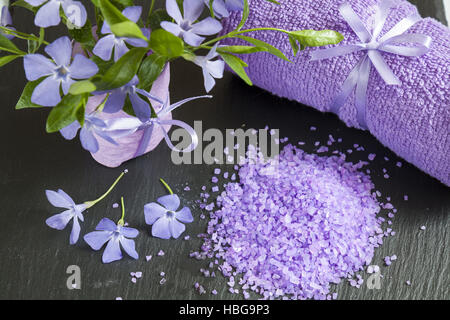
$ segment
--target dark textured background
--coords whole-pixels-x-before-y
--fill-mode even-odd
[[[214,279],[204,279],[198,270],[208,264],[188,257],[189,251],[198,250],[201,242],[195,235],[205,231],[206,221],[198,219],[201,211],[193,202],[198,196],[202,185],[210,186],[209,182],[214,167],[205,165],[176,166],[171,163],[169,148],[163,143],[147,155],[129,162],[117,169],[108,169],[98,164],[80,146],[78,139],[68,143],[58,134],[45,134],[45,120],[49,110],[29,110],[15,111],[14,107],[25,83],[21,61],[15,61],[1,70],[0,85],[2,100],[2,116],[0,120],[0,137],[3,150],[0,155],[1,230],[0,235],[0,299],[113,299],[118,296],[129,299],[242,299],[242,295],[232,295],[228,293],[225,279],[221,275]],[[405,164],[400,169],[394,165],[399,159],[367,133],[347,128],[333,115],[323,114],[305,106],[277,98],[257,88],[249,87],[227,73],[213,91],[214,99],[197,101],[177,110],[173,115],[192,124],[196,120],[203,119],[203,128],[263,128],[267,123],[273,128],[280,128],[281,136],[288,136],[291,142],[308,141],[305,150],[314,151],[314,141],[327,142],[328,134],[345,139],[340,150],[346,150],[356,143],[365,147],[366,152],[355,152],[348,158],[353,161],[366,160],[368,152],[378,155],[370,166],[374,183],[384,196],[392,196],[392,203],[399,209],[392,227],[398,234],[387,239],[383,246],[376,251],[373,263],[380,265],[383,277],[380,290],[369,290],[365,284],[359,290],[344,282],[336,287],[340,299],[449,299],[450,270],[449,243],[449,214],[450,206],[449,189],[411,165]],[[91,200],[101,194],[124,168],[128,168],[129,173],[107,199],[86,213],[81,235],[93,229],[101,218],[106,216],[118,221],[120,209],[112,209],[112,204],[125,197],[128,223],[141,231],[137,241],[137,249],[142,257],[137,261],[127,259],[107,265],[101,264],[101,253],[92,251],[81,239],[76,246],[68,246],[69,230],[59,231],[48,228],[44,222],[47,217],[58,212],[46,200],[44,190],[62,188],[78,202]],[[185,235],[191,235],[192,240],[158,240],[149,235],[150,228],[144,224],[143,205],[166,193],[158,181],[160,177],[165,178],[186,204],[192,207],[196,222],[188,224]],[[181,61],[172,65],[171,101],[203,93],[201,71],[196,67]],[[66,267],[77,264],[81,268],[82,290],[67,290],[66,285]],[[435,1],[418,1],[423,16],[433,16],[443,19],[442,3]],[[32,31],[32,16],[23,10],[16,10],[15,21],[20,30]],[[199,296],[193,289],[194,282],[201,282],[209,293],[214,287],[220,293],[215,297],[209,294]],[[383,266],[383,256],[395,254],[399,257],[390,267]],[[133,285],[129,272],[143,271],[143,278]],[[52,39],[61,35],[60,29],[52,28],[49,34]],[[167,283],[159,285],[160,271],[166,272]],[[391,178],[387,180],[383,178],[382,168],[387,168]],[[155,257],[161,248],[167,253],[164,257]],[[150,253],[155,256],[149,263],[143,258]],[[193,191],[182,191],[187,182]],[[316,132],[309,131],[311,124],[319,128]],[[403,194],[409,195],[409,202],[403,201]],[[404,284],[408,279],[412,282],[411,287]],[[427,226],[425,231],[418,229],[423,225]],[[386,162],[382,156],[387,156],[390,160]]]

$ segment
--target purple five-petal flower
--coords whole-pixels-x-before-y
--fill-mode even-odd
[[[183,5],[183,10],[184,16],[182,15],[178,6],[176,0],[166,0],[166,9],[168,14],[174,19],[176,23],[165,21],[161,22],[161,27],[175,35],[184,39],[186,43],[193,46],[197,46],[201,44],[205,38],[200,35],[211,35],[216,34],[222,30],[222,26],[220,22],[210,17],[198,22],[195,22],[200,16],[204,8],[203,0],[184,0]]]
[[[134,76],[132,80],[126,85],[111,91],[109,96],[106,102],[104,107],[103,112],[110,113],[115,113],[119,111],[124,107],[125,101],[128,95],[136,117],[143,121],[148,120],[151,116],[151,110],[149,104],[143,99],[138,95],[140,94],[156,101],[157,102],[162,103],[161,100],[142,89],[137,88],[139,81],[138,77]]]
[[[72,47],[70,39],[66,35],[54,41],[45,48],[46,53],[54,59],[52,60],[40,54],[29,54],[24,57],[24,66],[26,77],[29,81],[34,81],[46,77],[35,89],[31,98],[31,102],[44,106],[56,106],[61,100],[60,89],[61,85],[64,94],[68,93],[71,85],[77,80],[90,78],[98,72],[98,68],[96,64],[82,55],[76,54],[72,62]]]
[[[82,27],[85,25],[87,18],[87,14],[86,10],[84,6],[80,1],[66,0],[24,0],[29,4],[35,7],[45,4],[41,7],[40,7],[35,17],[35,25],[44,28],[59,25],[61,20],[60,15],[60,7],[62,6],[64,12],[66,16],[71,23],[77,27]]]
[[[229,17],[231,11],[242,11],[244,6],[243,0],[214,0],[213,3],[213,10],[216,17],[220,19],[221,18]],[[204,0],[204,3],[209,7],[210,0]]]
[[[99,40],[93,50],[93,53],[105,61],[110,61],[113,50],[114,48],[114,61],[119,60],[123,55],[129,51],[128,46],[127,48],[126,43],[135,47],[147,47],[147,42],[142,39],[131,38],[125,37],[118,37],[113,34],[111,30],[109,25],[105,22],[103,25],[101,32],[102,34],[106,35]],[[128,7],[123,10],[123,15],[133,22],[137,22],[141,15],[142,7],[138,6],[131,6],[133,7]],[[142,30],[146,37],[150,36],[149,32],[146,28]]]
[[[152,225],[152,236],[164,239],[169,239],[172,237],[176,239],[185,231],[185,227],[183,223],[190,223],[194,220],[191,211],[188,207],[183,207],[181,210],[177,211],[180,205],[180,199],[176,194],[172,194],[161,197],[157,199],[159,203],[152,203],[146,204],[144,208],[145,220],[147,224]]]
[[[8,6],[6,6],[6,5],[2,7],[0,14],[0,26],[7,27],[12,30],[15,30],[15,28],[11,27],[12,23],[12,19]],[[4,35],[6,38],[11,39],[15,37],[13,35],[5,34],[1,32],[0,32],[3,36]]]
[[[46,195],[48,200],[53,206],[68,209],[61,213],[54,215],[50,217],[46,220],[46,224],[50,227],[59,230],[63,230],[72,219],[73,223],[72,230],[70,236],[70,244],[75,244],[78,240],[80,232],[80,225],[78,219],[83,222],[84,218],[82,212],[86,210],[87,206],[84,204],[75,204],[72,198],[63,191],[60,188],[57,192],[50,190],[46,190]]]
[[[223,74],[225,65],[224,61],[220,60],[210,61],[219,55],[216,51],[218,44],[217,42],[216,44],[209,52],[206,56],[195,56],[194,63],[201,67],[203,72],[204,80],[204,84],[206,92],[208,92],[214,87],[215,83],[214,77],[219,79],[223,77]]]
[[[108,125],[102,120],[92,114],[85,116],[84,126],[81,128],[79,122],[75,121],[71,124],[64,128],[59,131],[65,139],[70,140],[74,139],[77,134],[78,130],[81,129],[80,134],[80,140],[83,148],[88,151],[92,153],[96,153],[99,149],[99,145],[97,140],[94,135],[94,133],[111,143],[117,145],[116,141],[112,138],[106,130]]]
[[[103,263],[108,263],[122,259],[121,246],[129,256],[137,260],[139,256],[135,249],[135,241],[127,238],[136,238],[139,233],[137,229],[122,226],[121,224],[116,224],[111,220],[107,218],[103,218],[99,223],[96,228],[97,231],[90,232],[84,236],[84,240],[92,249],[97,251],[101,249],[106,242],[107,244],[102,257]]]

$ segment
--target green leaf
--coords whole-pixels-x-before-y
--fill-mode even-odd
[[[220,55],[230,68],[240,77],[249,85],[253,85],[252,82],[246,73],[244,69],[247,65],[246,63],[237,57],[231,54],[225,53],[220,53]]]
[[[281,4],[277,1],[273,0],[265,0],[268,2],[274,3],[275,4],[279,5]]]
[[[123,22],[117,23],[110,26],[112,32],[117,36],[122,37],[126,37],[139,38],[144,40],[148,40],[147,39],[143,34],[141,30],[137,24],[131,21],[125,21]]]
[[[237,31],[241,30],[248,18],[249,14],[249,7],[248,0],[244,0],[244,6],[242,14],[242,18],[236,29]]]
[[[69,29],[68,31],[71,37],[77,42],[90,49],[92,49],[95,45],[95,40],[92,34],[92,26],[89,20],[87,20],[85,24],[82,28],[77,28]]]
[[[161,73],[166,63],[166,59],[165,58],[154,53],[146,58],[144,60],[141,65],[138,75],[139,79],[139,87],[146,90],[150,89],[153,83]]]
[[[290,61],[280,50],[266,42],[253,38],[246,36],[238,35],[236,37],[244,40],[258,47],[262,47],[267,49],[267,52],[271,53],[271,54],[284,60],[290,62]]]
[[[98,0],[99,7],[105,19],[110,27],[112,32],[117,36],[122,37],[133,37],[137,38],[146,39],[138,25],[127,18],[108,0]]]
[[[34,108],[39,108],[43,106],[39,105],[38,105],[32,102],[31,101],[31,97],[35,89],[45,78],[45,77],[40,78],[40,79],[30,82],[27,83],[19,100],[17,103],[15,108],[17,109]]]
[[[97,78],[97,81],[93,81],[95,85],[99,91],[115,89],[120,87],[126,84],[131,81],[138,71],[140,65],[143,58],[147,52],[147,48],[134,48],[129,51],[107,70],[105,74],[101,78]]]
[[[6,55],[8,56],[4,56],[0,57],[0,67],[1,67],[18,58],[22,56],[19,55]]]
[[[78,95],[86,93],[90,93],[96,90],[96,86],[89,80],[84,80],[82,81],[78,81],[73,83],[70,88],[69,91],[70,94],[74,95]]]
[[[231,53],[238,54],[247,54],[264,51],[268,51],[267,49],[263,47],[249,46],[238,45],[236,46],[226,46],[220,47],[216,50],[219,52]]]
[[[69,95],[64,96],[60,103],[52,109],[47,119],[46,127],[46,131],[49,133],[56,132],[69,125],[80,118],[80,114],[82,114],[83,110],[80,110],[80,108],[84,109],[85,105],[85,96],[81,95]]]
[[[326,46],[324,45],[336,44],[343,40],[343,35],[338,32],[331,30],[322,30],[318,31],[314,30],[299,30],[297,31],[293,31],[289,32],[289,37],[291,44],[291,46],[294,41],[299,43],[301,50],[307,47]],[[294,52],[295,50],[293,46]]]
[[[293,52],[294,56],[296,56],[299,50],[300,49],[296,40],[293,36],[289,35],[288,38],[289,36],[289,41],[291,45]]]
[[[0,32],[0,50],[6,51],[9,52],[20,55],[25,55],[26,53],[17,48],[17,46],[11,41],[2,34]]]
[[[151,32],[150,42],[150,46],[152,50],[160,55],[165,57],[169,59],[181,56],[184,50],[184,44],[182,40],[171,33],[163,29],[159,29]]]
[[[161,26],[160,25],[162,21],[171,21],[171,19],[172,19],[164,9],[155,9],[149,16],[147,20],[147,23],[149,27],[153,32],[156,30],[161,28]]]
[[[35,13],[37,12],[39,7],[38,6],[34,7],[25,1],[23,0],[19,0],[12,2],[11,6],[17,6],[25,8]]]

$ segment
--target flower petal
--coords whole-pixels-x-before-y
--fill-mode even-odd
[[[168,219],[164,216],[163,216],[154,223],[152,227],[152,235],[159,238],[164,239],[170,239],[171,235],[171,233],[169,225],[169,219]]]
[[[98,73],[99,70],[96,64],[91,60],[79,54],[75,55],[75,56],[73,61],[69,68],[71,78],[78,79],[86,79],[91,77]]]
[[[120,232],[124,237],[130,238],[134,238],[138,236],[139,232],[137,229],[128,227],[121,227]]]
[[[94,231],[85,235],[84,238],[85,242],[94,250],[100,250],[105,243],[109,240],[110,240],[113,235],[113,232],[109,231]]]
[[[59,192],[57,192],[50,190],[46,190],[46,195],[48,200],[53,206],[63,208],[71,208],[72,205],[75,205],[73,201],[69,196],[70,200],[66,196]]]
[[[179,25],[183,19],[180,10],[176,1],[177,0],[166,0],[166,10],[170,17],[171,16]]]
[[[31,5],[37,7],[35,6],[39,6],[41,5],[45,2],[49,0],[26,0],[24,1]]]
[[[61,135],[67,140],[71,140],[75,138],[77,134],[78,131],[81,127],[78,121],[75,121],[71,123],[71,124],[60,130]]]
[[[206,68],[203,68],[204,85],[205,89],[207,93],[215,86],[215,82],[214,77],[210,74]]]
[[[244,5],[243,0],[225,0],[226,6],[229,11],[242,11],[244,7]]]
[[[107,218],[103,218],[98,224],[95,229],[95,230],[106,231],[114,231],[117,229],[117,225],[111,220]]]
[[[64,95],[67,95],[69,92],[71,86],[75,81],[69,78],[70,79],[62,80],[61,81],[61,86],[63,90]]]
[[[120,243],[122,246],[122,247],[129,256],[135,259],[138,259],[139,257],[139,256],[135,249],[135,241],[130,239],[125,239],[127,238],[122,237],[120,241]]]
[[[204,4],[202,0],[184,0],[183,3],[183,8],[184,20],[191,22],[193,22],[197,20],[200,16],[204,8]]]
[[[68,36],[64,36],[57,39],[47,46],[45,47],[45,51],[55,62],[57,66],[68,66],[70,63],[72,55],[72,46],[71,41]]]
[[[103,263],[109,263],[118,260],[122,259],[122,253],[120,248],[119,237],[114,237],[109,240],[109,241],[107,245],[103,254],[102,259]]]
[[[61,20],[59,11],[60,7],[60,2],[58,1],[49,1],[43,6],[39,9],[35,17],[34,21],[36,26],[42,27],[44,28],[52,26],[55,26],[59,24]]]
[[[216,17],[220,19],[223,18],[229,17],[229,13],[227,9],[223,0],[214,0],[213,5],[213,9]],[[208,6],[209,8],[209,1],[211,0],[204,0],[204,1]]]
[[[207,61],[206,64],[206,68],[209,73],[215,78],[219,78],[219,79],[223,77],[223,73],[224,71],[225,65],[224,61],[220,60],[215,60],[217,61]]]
[[[146,224],[151,225],[155,223],[155,221],[162,217],[166,214],[167,211],[168,210],[156,203],[149,203],[144,206],[144,210],[145,220]]]
[[[67,210],[63,212],[52,216],[47,219],[46,220],[46,224],[50,227],[58,230],[62,230],[66,227],[69,222],[73,217],[74,216],[72,210]]]
[[[60,87],[61,81],[52,77],[48,77],[37,86],[32,94],[31,101],[36,104],[43,106],[56,106],[61,100],[60,91]]]
[[[151,110],[148,103],[141,98],[138,94],[134,93],[135,94],[129,94],[129,97],[135,114],[138,119],[144,122],[144,121],[148,120],[151,116]]]
[[[111,34],[101,38],[97,43],[94,48],[93,51],[94,54],[99,57],[103,60],[108,61],[111,59],[112,51],[114,46],[115,36]]]
[[[85,25],[87,18],[87,13],[85,8],[83,4],[79,1],[66,1],[62,2],[64,12],[69,21],[76,26],[81,28]]]
[[[132,46],[137,47],[147,47],[148,45],[147,41],[143,39],[131,38],[124,38],[124,41]]]
[[[171,22],[166,21],[162,21],[160,25],[163,29],[175,35],[175,36],[179,37],[182,32],[183,31],[179,25]]]
[[[71,197],[61,189],[57,189],[59,190],[57,191],[59,195],[63,197],[70,205],[71,206],[75,206],[75,203]],[[80,206],[84,206],[82,205],[77,205]],[[82,211],[84,211],[83,209]]]
[[[211,35],[219,33],[222,29],[222,26],[220,22],[211,17],[208,17],[203,20],[199,22],[192,25],[192,29],[190,31],[197,34],[204,35]]]
[[[141,15],[142,11],[142,7],[140,6],[133,6],[125,8],[122,12],[122,14],[131,21],[136,23],[139,19]]]
[[[163,196],[157,199],[158,202],[163,205],[166,209],[170,211],[174,211],[174,212],[178,209],[180,205],[180,201],[179,197],[175,194],[173,194],[169,195]]]
[[[90,130],[86,129],[87,128],[82,128],[80,132],[80,138],[82,146],[84,149],[90,151],[91,153],[95,153],[99,150],[99,146],[98,142],[95,137]]]
[[[78,217],[76,216],[74,216],[72,230],[70,236],[70,244],[72,245],[76,243],[78,241],[81,228],[79,223],[78,221]]]
[[[206,39],[203,37],[199,36],[196,34],[192,32],[192,30],[183,33],[183,38],[186,43],[193,46],[198,46]]]
[[[52,75],[56,70],[56,66],[51,60],[40,54],[29,54],[24,57],[24,68],[27,80],[34,81],[44,76]]]
[[[107,100],[104,107],[103,112],[108,113],[115,113],[119,111],[123,108],[127,94],[125,91],[120,88],[119,89],[115,89],[110,95]]]
[[[180,221],[186,223],[190,223],[194,221],[191,211],[188,207],[183,207],[180,211],[176,212],[175,213],[175,218]]]
[[[129,50],[124,41],[122,40],[120,40],[116,42],[114,48],[114,60],[117,61],[124,55],[129,51]]]
[[[169,226],[172,237],[176,239],[185,231],[185,227],[184,224],[181,223],[175,219],[171,219],[169,223]]]

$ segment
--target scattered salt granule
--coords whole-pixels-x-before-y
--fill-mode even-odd
[[[269,135],[275,135],[276,131],[273,129],[271,129],[269,133],[271,134]]]
[[[217,290],[215,289],[214,288],[211,292],[211,294],[216,295],[217,295]]]
[[[129,172],[128,169],[126,169],[122,172],[127,173]]]
[[[390,266],[392,262],[391,259],[391,257],[390,256],[386,256],[384,259],[385,264],[388,266]]]
[[[190,236],[188,235],[184,237],[184,240],[189,240],[190,238]]]
[[[138,279],[142,277],[142,272],[139,271],[135,273],[135,277]]]
[[[426,230],[426,226],[424,225],[419,228],[422,230]]]
[[[240,183],[229,181],[217,202],[218,207],[211,212],[206,235],[203,239],[202,251],[190,254],[197,259],[210,259],[221,260],[217,267],[229,280],[229,285],[235,284],[231,277],[238,273],[241,279],[239,283],[243,290],[251,290],[261,295],[263,299],[272,299],[278,295],[284,299],[325,299],[335,296],[330,293],[330,285],[353,275],[371,262],[375,248],[380,246],[385,235],[381,227],[382,220],[377,215],[381,209],[373,190],[374,186],[369,177],[359,170],[365,165],[346,162],[344,156],[323,157],[308,153],[288,144],[275,159],[266,160],[250,145],[246,160],[239,169]],[[358,277],[354,281],[355,286],[361,286],[362,278]],[[230,292],[235,293],[236,288],[230,287]]]
[[[315,131],[318,129],[314,126],[311,126],[310,129],[310,131]]]
[[[214,174],[217,175],[219,175],[221,171],[221,169],[219,168],[215,168],[214,170]]]
[[[151,260],[152,259],[152,255],[148,255],[147,254],[146,259],[147,262]]]
[[[411,284],[410,280],[407,280],[406,283],[409,287]]]
[[[384,155],[384,160],[387,161],[389,161],[389,158],[385,156]]]
[[[122,297],[116,297],[115,301],[116,300],[123,300]]]
[[[162,250],[160,250],[157,255],[160,256],[164,256],[165,254],[166,253]]]
[[[165,272],[161,272],[160,275],[162,277],[166,276],[165,275]]]
[[[408,195],[404,195],[403,197],[404,201],[408,201]]]
[[[131,281],[134,283],[136,283],[137,280],[134,276],[132,279],[131,277]]]
[[[402,168],[402,163],[400,161],[396,163],[396,166],[400,168],[401,166]]]
[[[368,159],[371,161],[373,161],[375,158],[376,156],[377,155],[372,153],[368,155]]]
[[[191,190],[189,186],[186,186],[184,189],[184,191],[190,191]]]
[[[319,153],[327,152],[328,151],[328,147],[324,146],[322,146],[318,148],[316,152]]]
[[[223,177],[225,179],[227,179],[229,175],[229,173],[228,172],[224,172]]]
[[[162,278],[159,283],[161,284],[159,285],[163,285],[166,281],[166,279],[164,278]]]
[[[117,203],[115,203],[111,206],[114,208],[118,208],[119,206],[119,204]]]
[[[218,192],[219,191],[219,187],[217,186],[213,186],[212,188],[212,192]]]
[[[218,182],[218,178],[215,176],[213,176],[211,180],[213,184],[214,183],[217,183]]]

